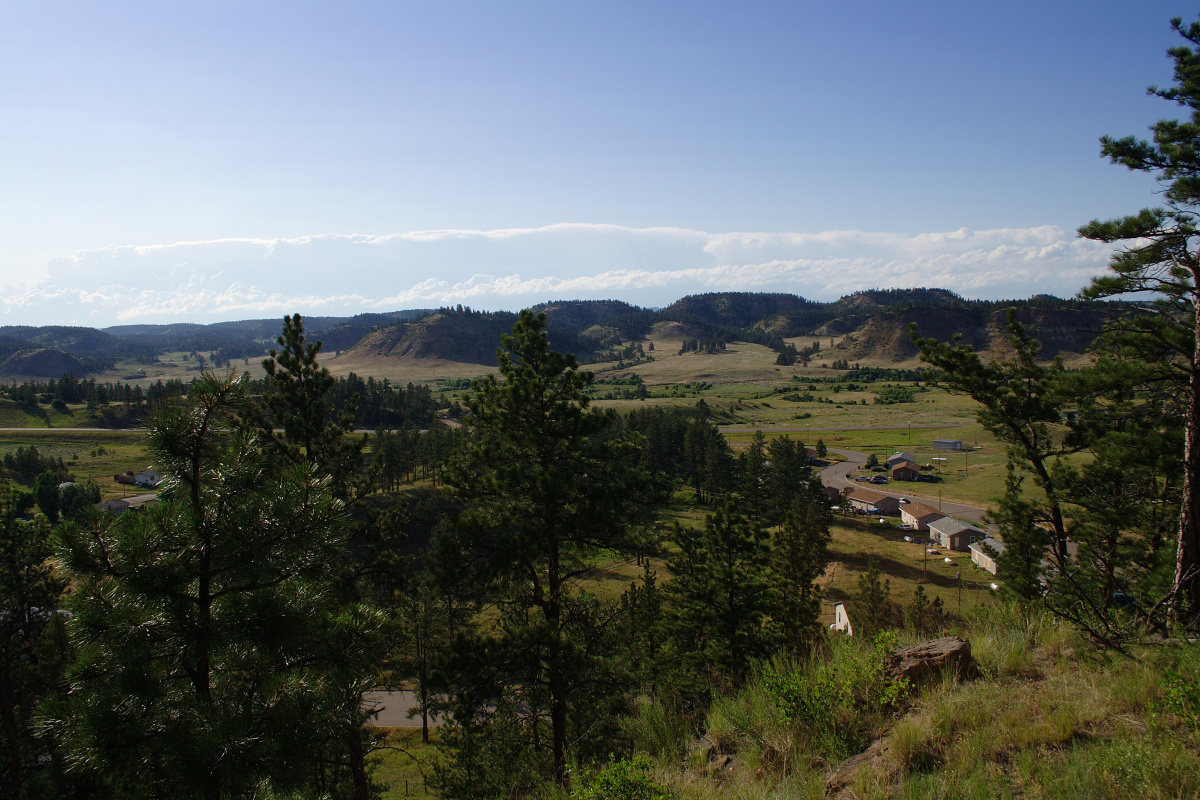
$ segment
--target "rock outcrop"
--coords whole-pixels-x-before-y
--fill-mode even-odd
[[[950,671],[961,681],[975,676],[976,668],[971,654],[969,642],[959,637],[944,637],[906,647],[898,648],[894,651],[889,669],[894,678],[907,678],[915,686],[940,677]]]

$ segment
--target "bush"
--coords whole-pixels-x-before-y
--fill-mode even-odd
[[[669,800],[668,790],[648,775],[652,763],[644,756],[636,756],[632,759],[615,761],[599,771],[574,776],[569,797],[573,800]]]

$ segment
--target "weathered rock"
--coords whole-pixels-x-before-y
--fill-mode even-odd
[[[855,775],[861,767],[867,766],[880,759],[888,748],[881,738],[872,743],[865,751],[849,758],[840,763],[833,774],[827,780],[826,788],[828,793],[836,792],[853,781]]]
[[[976,669],[970,650],[970,643],[960,637],[944,637],[914,645],[896,649],[893,654],[889,670],[893,678],[906,677],[915,685],[939,678],[949,670],[961,681],[975,676]]]

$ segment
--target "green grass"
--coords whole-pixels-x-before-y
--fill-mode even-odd
[[[422,744],[420,728],[378,729],[387,735],[380,743],[381,747],[368,759],[372,769],[372,779],[383,787],[381,797],[385,800],[421,799],[435,797],[425,781],[432,776],[432,764],[437,755],[436,746],[436,730],[431,731],[431,744]]]

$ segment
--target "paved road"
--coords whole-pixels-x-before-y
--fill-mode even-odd
[[[137,432],[145,432],[142,428],[123,429],[88,427],[21,427],[19,428],[0,428],[0,432],[21,432],[34,433],[57,432],[93,432],[114,433]]]
[[[945,514],[980,524],[987,509],[943,500],[940,504],[937,496],[930,497],[911,491],[909,487],[926,487],[919,484],[905,484],[905,491],[897,491],[887,488],[890,484],[881,485],[865,484],[847,479],[849,473],[863,469],[867,460],[867,453],[830,447],[830,452],[844,456],[846,460],[827,467],[819,473],[824,485],[839,488],[866,488],[887,495],[897,497],[919,498],[924,504],[940,509]]]
[[[409,719],[408,712],[417,707],[415,693],[411,691],[377,691],[364,694],[364,705],[368,708],[378,710],[368,724],[380,727],[413,727],[420,728],[422,724],[419,713]],[[430,716],[430,727],[440,726],[440,721],[435,714]]]
[[[869,430],[895,430],[900,431],[912,429],[945,429],[965,427],[971,427],[968,423],[946,424],[892,425],[826,427],[808,426],[727,426],[719,427],[720,432],[751,433],[762,429],[764,434],[779,433],[790,433],[811,431],[816,432],[860,431]]]

